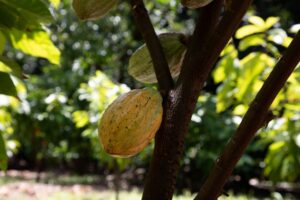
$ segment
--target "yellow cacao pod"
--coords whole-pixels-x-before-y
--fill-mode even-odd
[[[94,20],[99,18],[105,15],[111,10],[113,9],[117,2],[117,0],[73,0],[72,6],[76,13],[78,17],[82,20]]]
[[[182,62],[186,51],[186,47],[184,43],[187,40],[185,35],[180,33],[165,33],[158,36],[161,43],[172,77],[174,78],[178,76],[180,72]],[[144,44],[134,52],[130,58],[129,62],[128,73],[137,80],[144,83],[157,83],[157,81],[154,69],[152,60],[150,54],[146,45]]]
[[[214,0],[181,0],[182,5],[189,8],[194,9],[206,6],[207,5],[213,1]]]
[[[98,130],[100,142],[107,153],[115,157],[129,157],[138,153],[144,149],[154,137],[160,126],[162,119],[163,110],[162,105],[162,98],[159,92],[153,89],[136,89],[122,95],[110,104],[104,113],[100,122]]]

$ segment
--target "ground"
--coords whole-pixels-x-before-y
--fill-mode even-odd
[[[141,200],[141,189],[134,187],[130,187],[124,182],[120,181],[120,191],[118,195],[115,189],[114,179],[112,175],[108,175],[102,178],[106,180],[98,180],[102,177],[91,175],[86,175],[82,176],[63,173],[59,173],[49,172],[40,174],[40,182],[35,181],[38,176],[36,172],[28,171],[22,171],[10,170],[5,174],[0,171],[0,200],[79,200]],[[229,193],[229,197],[221,197],[220,200],[257,200],[262,198],[255,198],[250,195],[243,195],[235,196]],[[286,200],[293,199],[295,198],[284,197],[278,193],[273,193],[271,198],[264,198],[264,200]],[[193,200],[194,195],[187,193],[180,196],[176,196],[173,200]]]
[[[126,186],[127,185],[121,182],[120,185],[121,190],[118,195],[114,187],[113,178],[110,176],[106,176],[105,179],[106,185],[103,185],[100,180],[98,185],[96,184],[99,177],[90,175],[80,176],[67,174],[43,173],[40,174],[40,181],[36,182],[37,174],[38,173],[30,171],[23,171],[9,170],[5,175],[2,171],[0,174],[0,200],[56,200],[116,200],[117,198],[120,200],[141,200],[141,193],[140,189]],[[187,197],[177,197],[176,200],[187,200]]]

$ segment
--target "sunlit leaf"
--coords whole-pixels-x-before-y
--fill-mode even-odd
[[[291,43],[293,39],[294,38],[289,37],[285,37],[287,38],[284,38],[284,40],[282,44],[284,47],[288,47]]]
[[[237,96],[238,100],[243,101],[247,100],[248,104],[250,102],[249,98],[253,97],[253,85],[256,80],[257,80],[257,76],[261,73],[265,66],[260,57],[261,54],[252,53],[247,56],[241,60],[242,68],[243,68],[242,73],[239,78],[237,84],[238,91],[236,94],[236,98]]]
[[[264,26],[265,25],[265,21],[260,17],[258,16],[250,16],[248,19],[248,21],[254,25],[259,26]]]
[[[9,74],[2,72],[0,72],[0,94],[4,94],[5,95],[17,97],[17,92],[14,84],[13,83],[13,82]]]
[[[239,104],[241,105],[236,106],[233,111],[233,114],[236,115],[242,116],[247,112],[248,106],[249,105]]]
[[[75,123],[77,128],[81,128],[87,125],[88,125],[89,121],[89,116],[88,112],[84,111],[76,111],[72,114],[73,120]]]
[[[285,96],[283,93],[284,92],[280,92],[276,97],[272,103],[270,108],[273,109],[279,108],[277,107],[280,106],[281,101],[284,100]]]
[[[60,60],[60,52],[53,43],[47,33],[43,31],[39,31],[28,33],[24,33],[15,29],[11,31],[11,40],[14,47],[30,55],[44,58],[48,59],[51,63],[55,64],[59,64]]]
[[[278,17],[270,17],[266,19],[265,26],[266,30],[270,28],[276,24],[281,19]]]
[[[290,28],[290,32],[295,33],[297,33],[300,29],[300,24],[295,24]]]
[[[243,51],[252,46],[264,46],[266,44],[266,40],[264,38],[264,34],[259,34],[255,35],[247,37],[240,41],[239,45],[239,49],[242,51]]]
[[[240,39],[253,34],[263,32],[265,31],[264,27],[259,27],[255,25],[246,25],[244,26],[243,26],[237,30],[236,35],[235,35],[237,39]]]
[[[221,56],[223,56],[227,54],[229,54],[234,51],[236,51],[235,47],[233,46],[235,45],[229,44],[223,49],[222,53],[221,51]]]
[[[283,45],[285,40],[285,38],[287,38],[288,37],[285,31],[282,29],[276,28],[278,29],[273,29],[269,31],[268,32],[268,40],[269,40],[277,44]]]
[[[58,8],[60,3],[61,3],[61,0],[50,0],[51,4],[57,9]]]

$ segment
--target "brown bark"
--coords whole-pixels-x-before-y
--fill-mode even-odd
[[[300,61],[300,30],[291,44],[277,64],[250,106],[247,112],[237,130],[230,140],[222,154],[216,162],[209,176],[200,190],[195,200],[214,200],[218,198],[226,181],[232,172],[236,164],[241,157],[257,131],[259,130],[266,120],[269,108],[271,104],[297,65]]]
[[[196,104],[196,101],[200,91],[199,87],[197,91],[191,88],[187,90],[183,90],[180,84],[175,89],[170,91],[169,95],[164,107],[164,118],[160,129],[156,136],[155,142],[155,149],[145,184],[143,196],[143,200],[168,200],[172,199],[175,187],[176,179],[177,174],[183,149],[185,135],[187,131],[191,116]],[[197,44],[197,48],[202,48],[205,41],[213,31],[218,20],[222,5],[222,0],[216,0],[216,1],[202,10],[199,22],[195,31],[194,37],[192,37],[190,44]],[[187,53],[187,58],[193,50],[189,49]]]

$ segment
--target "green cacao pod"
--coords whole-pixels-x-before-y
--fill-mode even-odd
[[[100,122],[98,130],[100,142],[107,153],[115,157],[129,157],[134,155],[143,150],[154,137],[160,126],[162,119],[163,110],[162,105],[162,98],[159,92],[153,89],[136,89],[122,95],[110,104],[104,113]]]
[[[206,6],[207,5],[213,1],[214,0],[181,0],[182,5],[186,7],[194,9]]]
[[[170,71],[173,78],[177,77],[180,72],[182,62],[186,51],[186,47],[184,43],[185,43],[186,39],[185,35],[180,33],[165,33],[158,36],[163,48],[164,53],[169,66]],[[144,44],[133,53],[129,61],[128,73],[137,80],[144,83],[157,83],[157,81],[154,69],[152,60],[148,50],[147,46]]]
[[[111,10],[113,9],[117,2],[117,0],[73,0],[72,6],[76,13],[78,17],[82,20],[94,20],[105,15]]]

